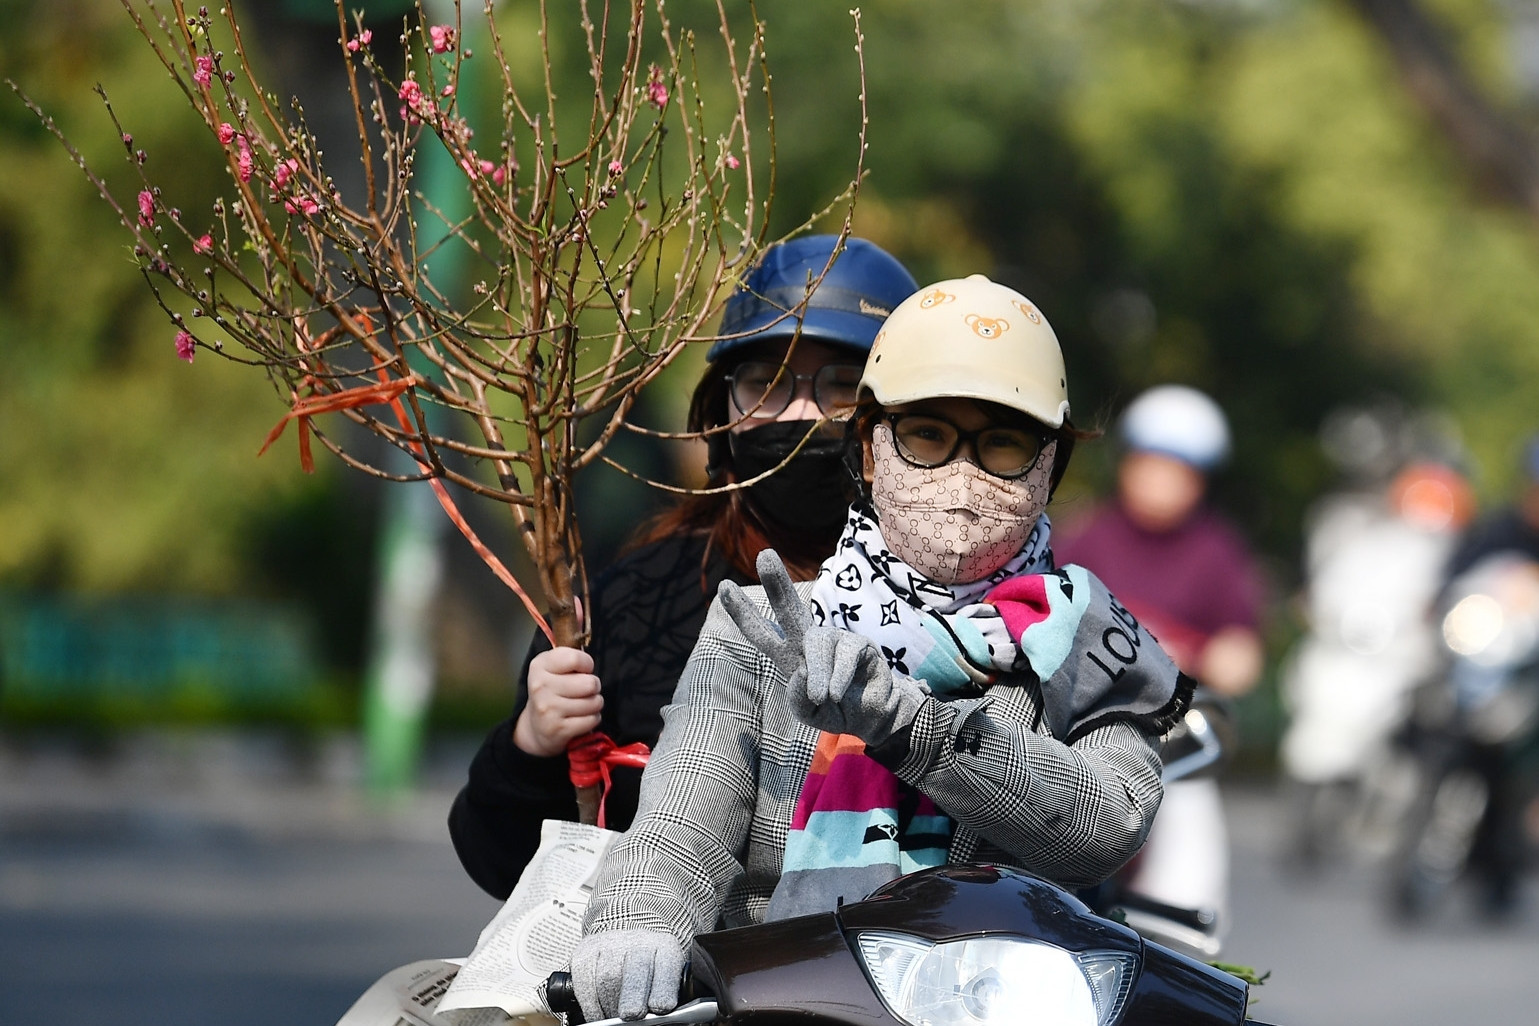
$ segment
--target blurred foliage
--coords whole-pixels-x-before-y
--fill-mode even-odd
[[[1488,500],[1511,487],[1513,443],[1535,427],[1539,393],[1539,229],[1474,194],[1446,146],[1405,99],[1378,43],[1345,6],[1328,0],[974,0],[968,4],[875,0],[864,5],[871,167],[855,228],[905,259],[922,281],[981,270],[1022,289],[1046,311],[1066,348],[1077,423],[1102,428],[1138,389],[1181,379],[1215,394],[1234,418],[1237,456],[1218,489],[1285,578],[1296,562],[1302,511],[1332,480],[1315,431],[1334,406],[1387,394],[1448,410],[1463,430],[1478,483]],[[205,355],[189,368],[172,355],[171,331],[128,262],[110,216],[20,103],[0,102],[0,346],[8,358],[0,398],[0,580],[13,586],[293,593],[296,579],[332,577],[334,608],[357,600],[368,574],[360,520],[342,501],[336,465],[304,481],[285,447],[258,462],[254,450],[284,407],[259,375]],[[205,208],[224,184],[213,153],[113,0],[0,0],[0,65],[55,115],[101,170],[124,168],[120,148],[90,86],[103,81],[156,171],[189,209]],[[859,86],[846,4],[761,4],[768,26],[779,158],[775,227],[784,232],[830,200],[855,165]],[[1455,45],[1494,97],[1516,103],[1503,6],[1491,0],[1442,0],[1431,5],[1456,30]],[[1072,511],[1108,484],[1110,444],[1087,445],[1062,495]],[[533,60],[531,5],[507,5],[512,52]],[[657,417],[679,421],[695,362],[663,386]],[[679,0],[673,19],[715,32],[709,0]],[[561,67],[557,88],[582,98],[584,69]],[[747,0],[729,0],[739,25],[746,24]],[[553,50],[577,60],[556,29]]]
[[[1282,568],[1295,565],[1301,511],[1332,479],[1314,434],[1328,409],[1386,393],[1448,409],[1461,425],[1488,496],[1509,486],[1511,442],[1534,427],[1539,234],[1527,219],[1473,197],[1443,144],[1404,99],[1377,42],[1345,8],[1326,2],[1182,3],[985,0],[962,8],[888,1],[866,7],[872,120],[869,186],[856,225],[908,261],[921,279],[984,269],[1037,299],[1065,344],[1077,421],[1104,427],[1123,402],[1151,383],[1179,379],[1213,392],[1234,419],[1237,458],[1218,484],[1221,496]],[[856,84],[829,85],[844,69],[839,13],[806,4],[772,23],[777,101],[788,168],[779,196],[794,209],[830,184],[817,170],[848,162],[849,134],[834,114]],[[1489,4],[1444,4],[1467,31],[1459,43],[1494,80],[1502,28]],[[1109,484],[1110,445],[1090,446],[1063,495],[1068,504]]]
[[[8,95],[0,108],[0,339],[7,366],[0,392],[0,579],[14,587],[92,591],[177,590],[211,593],[247,590],[261,575],[251,529],[308,503],[314,487],[287,458],[254,460],[257,445],[282,410],[265,381],[249,369],[206,357],[190,368],[173,357],[172,330],[136,270],[114,217],[24,106]],[[153,169],[179,195],[205,209],[220,187],[221,165],[165,89],[164,73],[115,4],[94,0],[33,4],[8,1],[0,15],[12,29],[0,36],[0,66],[48,109],[94,164],[131,200],[134,190],[121,146],[91,86],[105,83]]]

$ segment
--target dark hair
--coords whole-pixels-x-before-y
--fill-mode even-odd
[[[742,489],[728,492],[686,495],[680,502],[642,523],[626,547],[627,551],[682,534],[705,534],[706,545],[701,568],[702,589],[707,587],[706,568],[713,556],[720,557],[749,581],[758,581],[755,559],[763,548],[775,548],[793,580],[811,580],[834,546],[838,535],[813,537],[810,533],[793,534],[766,523],[753,509]],[[727,373],[750,354],[742,349],[708,365],[692,396],[686,425],[689,432],[702,432],[729,424]],[[727,430],[718,430],[707,436],[707,487],[718,487],[735,481]]]

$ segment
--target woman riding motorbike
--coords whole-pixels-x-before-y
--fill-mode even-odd
[[[727,303],[721,328],[691,402],[688,429],[708,434],[708,486],[748,480],[790,461],[748,489],[691,496],[643,527],[631,550],[593,582],[589,615],[592,640],[587,650],[551,646],[538,635],[526,660],[514,714],[488,734],[449,813],[450,832],[463,867],[484,890],[505,899],[537,848],[543,819],[577,820],[566,743],[597,728],[620,744],[657,741],[662,707],[674,691],[719,581],[756,582],[754,556],[765,546],[783,552],[793,578],[808,580],[838,537],[851,496],[842,467],[843,439],[825,430],[806,438],[823,416],[853,403],[863,361],[885,316],[917,287],[902,264],[871,242],[850,238],[830,267],[839,238],[818,234],[770,248]],[[618,767],[607,805],[606,825],[625,830],[635,809],[639,772]]]
[[[1026,297],[977,275],[939,283],[901,303],[881,329],[866,365],[849,431],[868,489],[812,582],[794,586],[774,552],[759,555],[760,590],[723,583],[675,696],[643,783],[637,818],[602,866],[572,965],[572,982],[586,1015],[634,1017],[673,1008],[689,939],[698,932],[830,910],[918,867],[977,860],[1014,864],[1069,887],[1096,883],[1120,867],[1141,846],[1162,794],[1155,741],[1184,710],[1193,686],[1098,580],[1080,567],[1053,565],[1046,505],[1074,445],[1062,353],[1050,326]]]

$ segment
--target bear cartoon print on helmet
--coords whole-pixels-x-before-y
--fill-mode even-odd
[[[991,402],[1022,412],[1054,429],[1063,427],[1069,414],[1064,358],[1055,332],[1030,299],[977,273],[966,278],[941,281],[910,297],[897,307],[878,333],[859,387],[886,407],[936,397],[959,397]]]

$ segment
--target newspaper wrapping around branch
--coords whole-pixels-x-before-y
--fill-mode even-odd
[[[618,832],[580,823],[546,820],[542,826],[540,847],[500,911],[482,931],[476,947],[438,1006],[458,1026],[473,1026],[457,1017],[460,1011],[496,1007],[511,1016],[535,1023],[556,1023],[544,1001],[543,984],[551,972],[566,968],[581,934],[582,922],[599,865]]]
[[[473,1017],[457,1018],[453,1023],[437,1014],[438,1005],[463,964],[464,959],[423,959],[391,970],[369,987],[338,1022],[336,1026],[506,1026],[510,1019],[501,1009],[482,1009]]]
[[[336,1026],[505,1026],[512,1021],[524,1026],[561,1026],[544,1000],[543,984],[551,972],[566,968],[581,934],[581,924],[603,856],[618,833],[591,825],[547,820],[542,826],[541,845],[504,905],[483,930],[469,959],[436,959],[410,963],[382,976],[352,1007]]]

